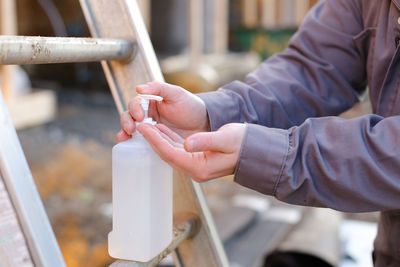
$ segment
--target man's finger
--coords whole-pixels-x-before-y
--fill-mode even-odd
[[[177,86],[166,83],[155,81],[142,85],[138,85],[136,88],[137,93],[142,94],[146,94],[157,95],[163,97],[165,101],[174,101],[178,99],[181,96],[182,92],[182,88],[181,88]]]
[[[118,142],[122,142],[127,140],[131,138],[131,136],[127,134],[124,130],[121,129],[118,133],[117,132],[116,138]]]
[[[176,142],[173,140],[168,136],[164,133],[163,132],[159,132],[162,137],[169,142],[172,146],[176,147],[183,148],[183,143],[180,143]]]
[[[186,173],[191,173],[193,167],[197,164],[193,164],[194,160],[191,154],[187,152],[182,148],[173,146],[170,142],[163,137],[161,132],[155,127],[150,125],[142,124],[137,127],[139,132],[142,134],[159,156],[173,167],[178,170],[182,171]]]
[[[176,153],[175,152],[174,146],[166,139],[162,136],[158,129],[151,125],[147,124],[139,124],[137,128],[138,130],[145,138],[150,144],[155,151],[166,161],[169,162],[171,157],[172,158],[173,158],[172,154]]]
[[[231,153],[234,146],[232,142],[232,137],[229,133],[217,131],[218,132],[211,132],[197,133],[190,136],[185,140],[184,145],[185,150],[189,152],[196,152],[213,151],[227,153]]]
[[[143,120],[145,115],[140,103],[140,99],[139,97],[135,97],[135,98],[128,102],[128,111],[129,113],[135,121],[141,121]]]
[[[161,124],[157,124],[156,126],[161,132],[165,134],[172,140],[177,143],[179,143],[183,144],[184,140],[183,138],[166,126],[167,125]]]
[[[120,120],[122,129],[129,135],[133,134],[133,133],[135,130],[135,123],[133,119],[128,111],[124,111],[126,112],[122,113],[121,118]]]
[[[187,174],[198,182],[202,182],[219,176],[229,174],[233,172],[234,167],[228,169],[224,166],[229,164],[226,162],[225,157],[230,156],[219,152],[206,152],[192,153],[185,151],[185,149],[171,145],[164,137],[162,132],[154,126],[146,125],[138,125],[138,129],[146,139],[150,143],[152,147],[160,157],[174,168]],[[224,170],[220,170],[222,165]]]

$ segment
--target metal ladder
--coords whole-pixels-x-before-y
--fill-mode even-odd
[[[101,61],[108,82],[115,102],[120,113],[127,109],[127,101],[136,95],[135,90],[136,85],[155,80],[163,82],[163,77],[141,15],[136,0],[79,0],[93,38],[34,37],[12,36],[0,36],[0,64],[32,64]],[[203,193],[201,186],[182,173],[174,172],[174,239],[168,248],[148,263],[139,263],[124,261],[117,261],[111,266],[154,266],[168,254],[172,252],[176,266],[228,266],[228,261]],[[36,266],[63,266],[63,260],[56,243],[51,229],[44,229],[45,237],[39,237],[35,228],[37,224],[29,225],[35,216],[33,212],[21,212],[17,211],[25,235],[30,236],[29,249],[36,251],[48,250],[34,259]],[[21,173],[15,171],[7,172],[11,167],[12,163],[4,164],[5,154],[0,154],[0,158],[3,162],[0,169],[0,174],[6,172],[5,178],[7,190],[14,187],[22,178],[32,184],[32,178],[28,169]],[[15,206],[26,210],[29,205],[29,199],[24,198],[18,190],[12,193],[12,200]],[[51,227],[40,203],[39,207],[41,220],[45,220],[45,227]],[[33,195],[35,201],[41,201],[36,191]],[[19,141],[14,133],[11,137],[15,143]],[[18,152],[21,161],[23,156],[21,148]],[[2,135],[0,129],[0,138],[8,135]],[[0,143],[0,152],[3,148]],[[51,241],[46,242],[46,237]],[[7,119],[8,128],[10,123]]]

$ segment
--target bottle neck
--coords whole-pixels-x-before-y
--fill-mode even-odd
[[[149,118],[150,117],[145,117],[145,119],[141,122],[136,122],[136,126],[137,126],[142,123],[147,123],[152,125],[156,125],[158,123],[155,121],[153,121],[151,117]],[[136,129],[135,131],[132,135],[132,138],[140,138],[145,140],[145,139],[141,133],[139,133]]]

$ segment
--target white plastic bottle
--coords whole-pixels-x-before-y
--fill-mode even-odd
[[[114,146],[112,152],[112,184],[113,228],[108,237],[109,255],[115,258],[143,262],[147,262],[164,250],[172,240],[172,191],[173,173],[172,168],[155,153],[150,145],[141,134],[136,131],[131,139]],[[148,118],[148,112],[149,100],[163,101],[161,97],[149,95],[141,95],[141,103],[145,113],[145,119],[140,123],[148,123],[155,124],[152,118]]]

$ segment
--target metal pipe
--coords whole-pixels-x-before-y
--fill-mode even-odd
[[[152,267],[156,266],[164,258],[171,253],[185,240],[194,236],[197,232],[199,228],[199,219],[195,217],[192,217],[181,223],[176,226],[173,231],[173,239],[170,245],[163,251],[158,255],[148,262],[143,263],[141,262],[128,261],[124,260],[119,260],[108,266],[111,267]]]
[[[18,36],[0,36],[0,64],[5,65],[18,64],[34,64],[57,63],[86,62],[106,60],[113,60],[130,61],[134,55],[136,43],[128,40],[108,39],[84,38],[60,37],[40,37]]]

